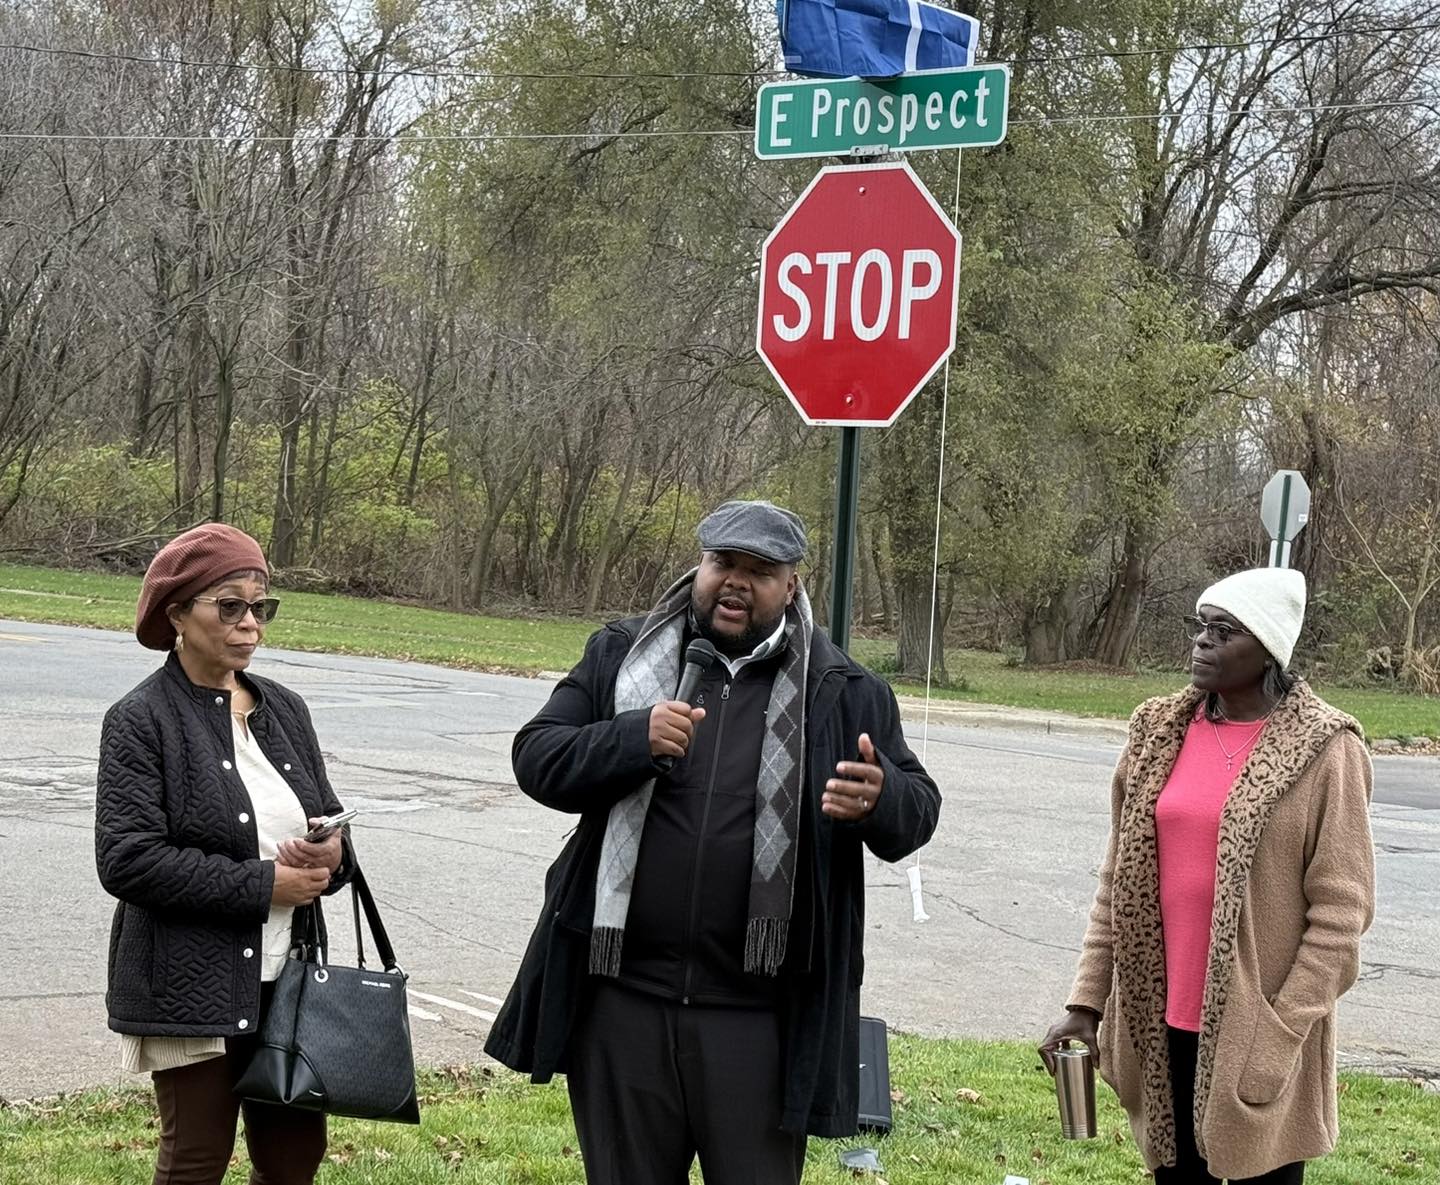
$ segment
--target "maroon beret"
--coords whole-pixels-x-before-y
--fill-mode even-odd
[[[256,571],[268,574],[268,565],[258,542],[247,534],[227,524],[209,523],[194,528],[176,537],[156,554],[145,574],[137,607],[135,633],[142,645],[154,650],[168,650],[174,646],[175,631],[166,613],[168,605],[183,602],[235,572]]]

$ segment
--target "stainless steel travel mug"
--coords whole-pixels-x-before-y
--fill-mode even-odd
[[[1061,1120],[1062,1136],[1068,1140],[1088,1139],[1096,1137],[1095,1062],[1090,1049],[1083,1045],[1068,1045],[1054,1051],[1056,1067],[1055,1080]]]

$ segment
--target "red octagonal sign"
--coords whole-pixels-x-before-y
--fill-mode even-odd
[[[956,228],[906,163],[827,167],[821,170],[767,238],[762,249],[757,350],[803,418],[810,424],[889,427],[953,350],[961,238]]]

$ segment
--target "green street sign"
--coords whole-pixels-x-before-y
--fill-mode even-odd
[[[754,151],[762,159],[834,156],[867,156],[890,152],[995,146],[1006,138],[1010,68],[1001,64],[910,73],[893,79],[871,82],[858,79],[812,79],[769,83],[759,88]]]

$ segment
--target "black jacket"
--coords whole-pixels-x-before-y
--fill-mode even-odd
[[[276,865],[258,858],[258,840],[250,801],[235,765],[229,693],[192,684],[173,653],[162,667],[113,705],[104,718],[97,783],[96,858],[101,885],[118,900],[110,935],[107,1004],[110,1028],[122,1033],[197,1037],[254,1034],[259,1019],[262,927],[269,914]],[[269,679],[241,674],[257,703],[248,721],[262,752],[295,792],[308,817],[334,813],[342,809],[328,781],[308,710],[299,696]],[[352,873],[348,854],[326,892],[340,889]]]
[[[684,757],[656,779],[639,850],[625,930],[619,981],[630,988],[688,1004],[719,1006],[774,1006],[778,985],[774,977],[746,973],[743,960],[754,859],[756,788],[771,693],[780,655],[744,665],[734,676],[719,662],[702,678],[692,702],[708,711]],[[796,937],[792,950],[800,948],[807,939]]]
[[[861,668],[818,631],[813,640],[808,677],[806,774],[795,901],[780,1006],[784,1026],[785,1106],[781,1124],[788,1130],[829,1137],[852,1135],[857,1126],[859,989],[863,978],[864,846],[888,861],[900,860],[928,841],[938,821],[940,793],[904,741],[896,702],[888,684]],[[657,773],[648,745],[648,709],[613,715],[614,678],[642,623],[638,617],[606,627],[591,637],[581,662],[557,687],[544,709],[516,736],[513,758],[520,788],[547,807],[580,814],[580,822],[546,876],[544,905],[515,983],[486,1040],[487,1053],[541,1083],[565,1068],[570,1031],[585,988],[599,853],[610,807]],[[873,811],[861,823],[836,823],[819,810],[821,795],[837,761],[858,759],[857,737],[869,732],[885,771],[885,785]]]

